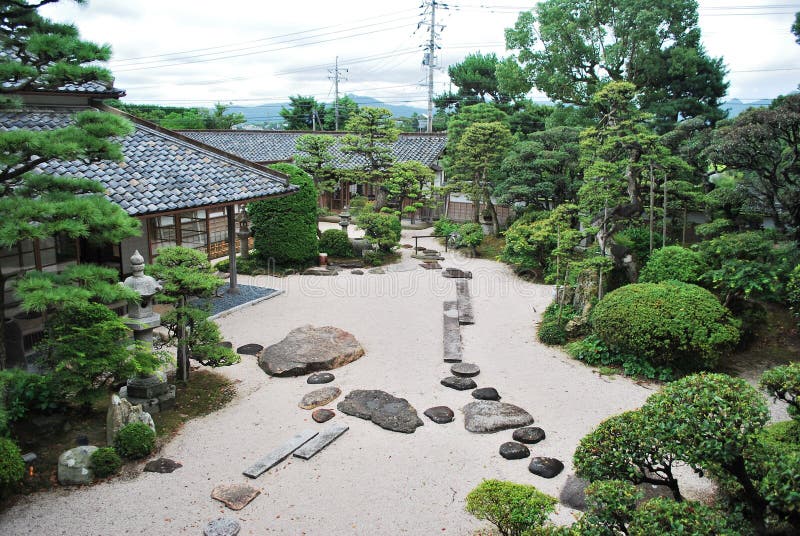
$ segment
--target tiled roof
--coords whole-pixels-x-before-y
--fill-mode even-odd
[[[179,131],[189,137],[254,162],[264,162],[291,159],[297,152],[295,148],[297,138],[313,132],[283,131],[238,131],[224,130],[190,131]],[[447,138],[445,133],[429,134],[404,134],[400,135],[392,147],[395,158],[399,162],[418,161],[430,167],[434,166],[446,146]],[[344,168],[352,168],[359,166],[359,159],[344,154],[339,151],[341,137],[347,133],[318,132],[318,134],[333,135],[339,141],[331,150],[335,165]]]
[[[39,171],[56,175],[85,177],[99,181],[105,185],[108,198],[121,206],[131,215],[137,215],[187,209],[282,194],[295,190],[295,186],[289,185],[284,175],[247,163],[240,162],[232,155],[227,157],[210,148],[155,127],[136,121],[134,133],[120,140],[125,162],[51,162],[39,167]],[[44,130],[68,126],[75,112],[90,108],[62,107],[30,107],[20,111],[0,111],[0,130],[30,129]]]

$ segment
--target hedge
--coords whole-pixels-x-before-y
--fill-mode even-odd
[[[667,246],[662,248],[654,250],[640,274],[639,282],[657,283],[669,280],[674,280],[688,283],[697,284],[700,280],[707,267],[700,253],[680,246]]]

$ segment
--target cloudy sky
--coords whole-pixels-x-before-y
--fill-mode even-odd
[[[374,97],[389,103],[426,107],[427,94],[421,48],[429,36],[426,26],[419,27],[422,0],[398,0],[391,2],[368,0],[298,0],[279,2],[259,0],[239,0],[230,3],[204,0],[90,0],[85,7],[66,1],[44,8],[41,13],[56,20],[75,22],[85,39],[112,45],[114,54],[110,67],[116,77],[116,86],[127,90],[127,102],[206,107],[216,101],[246,105],[285,102],[290,94],[312,95],[325,102],[333,99],[333,84],[329,77],[337,55],[344,80],[340,84],[340,92]],[[705,45],[711,56],[722,56],[729,70],[729,97],[744,100],[767,99],[796,90],[800,79],[800,49],[789,30],[800,2],[785,0],[700,0],[700,21]],[[514,25],[518,12],[534,6],[533,0],[452,0],[448,9],[437,8],[437,22],[445,26],[439,32],[439,68],[434,75],[436,94],[448,89],[447,66],[460,61],[470,52],[505,54],[503,29]]]

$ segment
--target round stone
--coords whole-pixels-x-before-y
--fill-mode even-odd
[[[220,518],[210,522],[203,528],[203,536],[237,536],[239,533],[241,528],[239,524],[236,520],[229,518]]]
[[[542,457],[534,457],[529,464],[529,471],[532,473],[545,478],[552,478],[560,474],[564,468],[564,464],[560,461],[554,458]]]
[[[452,376],[444,379],[440,382],[443,386],[449,387],[456,390],[465,390],[474,389],[478,386],[473,379],[469,378],[465,378]]]
[[[431,419],[434,422],[438,424],[445,424],[454,421],[454,412],[449,407],[443,406],[437,406],[425,410],[424,415]]]
[[[320,408],[313,411],[312,416],[313,420],[318,423],[322,423],[326,422],[335,416],[335,412],[329,409]]]
[[[320,373],[315,373],[310,375],[307,379],[307,384],[322,384],[329,383],[335,380],[335,376],[331,373],[324,372]]]
[[[460,377],[465,377],[467,378],[476,376],[481,372],[478,366],[474,364],[462,362],[453,365],[450,370],[453,375]]]
[[[512,437],[514,441],[526,444],[534,444],[544,440],[546,436],[544,430],[538,427],[526,427],[515,430]]]
[[[341,395],[341,391],[338,387],[330,386],[317,389],[305,395],[299,404],[299,408],[310,410],[325,405],[334,400]]]
[[[514,441],[503,443],[500,447],[499,452],[502,457],[510,460],[527,458],[530,454],[530,450],[524,445]]]
[[[501,397],[495,388],[489,387],[475,389],[472,393],[473,398],[480,400],[500,401]]]
[[[248,355],[252,355],[254,356],[259,354],[263,350],[263,346],[259,344],[253,343],[249,343],[251,344],[246,344],[237,348],[236,352],[239,354]]]

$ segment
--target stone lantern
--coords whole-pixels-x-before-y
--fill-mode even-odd
[[[239,223],[239,230],[236,234],[240,241],[241,258],[245,259],[249,258],[249,240],[251,233],[249,229],[249,223],[246,210],[243,206],[242,208]]]
[[[347,206],[344,206],[342,212],[340,212],[340,220],[339,224],[342,230],[346,233],[349,225],[350,225],[350,220],[351,214],[350,214]]]

